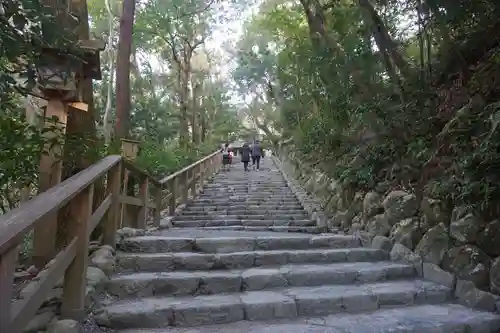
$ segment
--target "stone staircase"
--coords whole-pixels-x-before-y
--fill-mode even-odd
[[[108,304],[95,317],[99,324],[129,333],[157,333],[161,332],[182,333],[294,333],[457,332],[494,332],[500,328],[500,318],[494,314],[476,311],[452,303],[452,292],[446,287],[418,279],[412,266],[388,261],[388,254],[381,250],[360,247],[360,240],[350,235],[321,234],[303,210],[276,167],[266,159],[261,170],[245,173],[238,164],[229,172],[220,172],[198,198],[173,220],[173,228],[161,231],[154,235],[126,238],[118,246],[118,272],[108,285]]]

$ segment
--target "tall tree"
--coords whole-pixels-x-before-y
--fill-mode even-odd
[[[123,7],[120,22],[120,29],[116,70],[116,127],[115,134],[117,138],[124,138],[128,137],[129,131],[131,105],[130,86],[130,71],[131,67],[130,60],[132,53],[132,40],[135,12],[135,0],[123,0]]]

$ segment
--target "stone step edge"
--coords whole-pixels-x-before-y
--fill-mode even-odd
[[[340,286],[334,290],[330,287],[294,287],[285,289],[282,293],[275,291],[255,291],[235,294],[186,297],[143,298],[139,299],[122,301],[103,308],[95,317],[98,324],[114,328],[149,328],[175,326],[198,326],[212,324],[234,322],[244,320],[267,320],[279,318],[295,318],[299,316],[321,316],[340,312],[361,313],[387,307],[402,307],[417,304],[433,304],[447,302],[450,298],[450,293],[448,288],[427,281],[414,280],[404,283],[397,282],[368,284],[350,289],[345,286]]]
[[[315,227],[314,222],[309,220],[273,220],[269,219],[253,220],[226,220],[222,219],[218,220],[209,220],[211,219],[204,220],[200,219],[186,220],[178,220],[174,219],[172,222],[172,227],[183,228],[196,228],[228,226],[243,226],[266,227],[276,227],[280,226],[293,227]]]
[[[411,265],[403,265],[385,261],[376,263],[368,262],[321,264],[292,264],[284,266],[273,266],[242,269],[200,271],[181,271],[148,273],[144,272],[129,273],[113,276],[107,285],[107,292],[121,299],[164,295],[169,296],[208,295],[265,290],[272,290],[276,288],[311,286],[322,286],[355,285],[415,278],[415,271]]]
[[[267,220],[288,221],[286,220],[295,221],[311,221],[307,215],[302,214],[285,214],[281,215],[271,214],[243,214],[239,215],[235,214],[228,215],[220,214],[191,215],[179,215],[173,220],[180,221],[213,220],[232,220],[236,221],[243,220]]]
[[[318,227],[322,228],[326,231],[328,230],[329,220],[327,216],[323,211],[322,204],[313,196],[309,194],[291,177],[287,174],[283,167],[283,164],[279,158],[279,157],[273,155],[271,158],[273,162],[276,166],[282,175],[286,182],[288,187],[297,199],[303,209],[307,212],[311,219],[316,221]]]
[[[199,216],[197,215],[206,216],[207,214],[220,215],[234,215],[238,216],[242,215],[247,216],[262,215],[266,215],[270,213],[277,214],[275,213],[283,214],[287,213],[294,216],[297,215],[304,215],[304,211],[302,208],[290,209],[276,210],[278,209],[264,209],[260,208],[250,209],[230,209],[209,211],[207,210],[190,210],[188,206],[184,211],[181,216]]]
[[[402,308],[382,309],[371,313],[359,314],[348,314],[332,315],[321,318],[301,318],[293,320],[279,320],[258,322],[252,321],[244,321],[223,325],[201,326],[188,331],[184,328],[170,328],[167,333],[211,333],[215,332],[222,333],[259,333],[282,332],[299,333],[316,332],[319,325],[323,333],[346,332],[389,332],[396,333],[419,332],[475,332],[492,333],[500,330],[500,316],[488,313],[478,312],[456,304],[444,304],[437,305],[416,305]],[[165,329],[129,329],[118,333],[166,333]]]
[[[186,271],[201,270],[247,269],[254,267],[266,267],[278,265],[297,264],[308,262],[317,264],[321,263],[366,262],[386,261],[388,257],[384,251],[364,248],[347,248],[343,249],[323,249],[255,251],[224,253],[205,253],[183,252],[157,253],[145,253],[117,252],[117,270],[124,272],[135,272],[143,270],[145,272],[157,272],[172,269],[181,269]]]
[[[236,225],[232,226],[230,225],[228,226],[219,226],[199,227],[199,229],[213,230],[240,231],[264,231],[277,232],[304,233],[317,234],[322,232],[322,230],[316,226],[273,226],[246,226]],[[175,228],[175,227],[171,230],[182,230],[182,228]]]
[[[358,247],[360,243],[359,239],[351,236],[330,234],[330,235],[299,234],[295,235],[285,235],[272,236],[238,237],[210,237],[202,238],[174,237],[154,235],[152,236],[141,236],[124,238],[117,244],[117,248],[125,252],[130,252],[123,249],[130,246],[134,251],[145,252],[144,250],[156,252],[184,252],[187,250],[195,249],[199,252],[210,253],[216,253],[211,249],[231,248],[237,248],[241,251],[225,251],[225,253],[232,252],[263,250],[294,249],[325,248],[339,248],[343,247],[348,248]],[[154,245],[157,249],[150,249]]]

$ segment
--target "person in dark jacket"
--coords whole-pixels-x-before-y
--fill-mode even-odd
[[[252,153],[252,166],[258,170],[259,170],[260,166],[260,161],[263,154],[262,148],[259,142],[260,141],[255,141],[255,143],[253,144],[251,149]]]
[[[248,144],[246,142],[242,147],[240,151],[241,158],[241,162],[243,163],[245,172],[246,171],[249,171],[248,167],[249,161],[250,163],[251,150]]]

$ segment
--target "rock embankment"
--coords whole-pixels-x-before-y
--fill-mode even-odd
[[[424,197],[420,203],[414,194],[408,191],[390,189],[386,183],[377,184],[371,191],[362,191],[343,185],[334,179],[329,178],[325,172],[308,166],[294,158],[293,150],[289,149],[280,153],[282,167],[291,179],[296,179],[296,186],[317,202],[317,206],[324,209],[326,229],[333,231],[340,229],[351,233],[360,231],[369,238],[375,237],[376,246],[391,250],[394,257],[411,259],[423,262],[429,275],[441,270],[442,283],[452,279],[457,296],[465,304],[493,311],[500,292],[500,218],[489,221],[485,221],[467,207],[456,206],[448,213],[443,202],[434,198]]]

